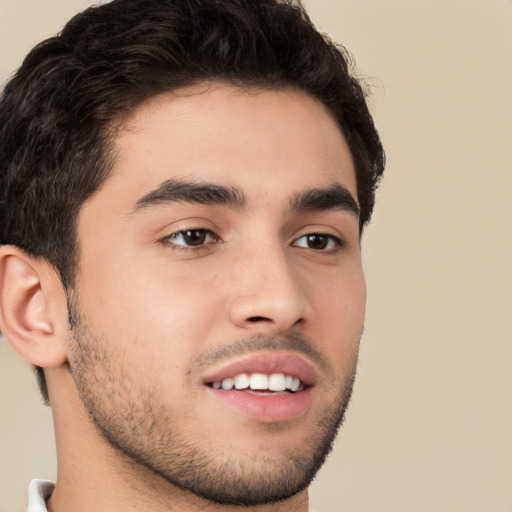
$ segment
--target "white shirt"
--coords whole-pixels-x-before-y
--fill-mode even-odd
[[[46,501],[51,495],[55,486],[54,482],[36,479],[31,481],[28,494],[29,500],[27,512],[47,512]]]

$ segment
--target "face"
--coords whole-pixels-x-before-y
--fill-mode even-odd
[[[80,264],[71,306],[75,321],[68,364],[87,413],[104,437],[124,456],[172,484],[214,502],[253,505],[285,499],[305,488],[328,453],[350,395],[364,315],[365,287],[360,255],[355,171],[345,139],[324,106],[306,94],[292,90],[243,90],[220,83],[153,98],[142,106],[122,128],[116,141],[116,162],[112,176],[83,207],[79,219]]]

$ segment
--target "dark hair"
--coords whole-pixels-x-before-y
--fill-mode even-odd
[[[82,205],[108,177],[112,167],[112,142],[115,137],[115,125],[145,100],[157,94],[208,80],[221,80],[241,85],[272,88],[292,87],[305,91],[323,102],[333,114],[346,138],[355,163],[361,228],[367,223],[373,210],[375,189],[384,167],[384,152],[366,104],[363,89],[350,72],[346,51],[317,32],[299,2],[280,0],[115,0],[110,3],[90,8],[72,18],[59,35],[40,43],[29,53],[19,70],[5,86],[0,99],[0,244],[14,244],[33,256],[44,258],[56,268],[66,290],[73,288],[78,252],[76,233],[77,216]],[[37,367],[41,391],[47,402],[48,396],[43,370]]]

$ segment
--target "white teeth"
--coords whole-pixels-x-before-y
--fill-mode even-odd
[[[225,390],[231,390],[233,387],[234,383],[234,379],[232,378],[224,378],[221,384],[222,389]]]
[[[234,384],[236,389],[245,389],[249,386],[250,380],[248,375],[244,373],[244,374],[237,375],[234,379]]]
[[[215,389],[220,389],[228,391],[234,388],[238,390],[250,389],[253,390],[266,390],[280,392],[287,390],[294,392],[298,391],[302,386],[300,378],[278,373],[268,375],[261,373],[254,373],[250,375],[244,373],[231,377],[226,378],[221,381],[213,382],[211,386]]]
[[[268,389],[268,379],[267,375],[259,373],[253,373],[250,377],[250,388],[253,390],[263,390]]]
[[[284,391],[286,388],[285,380],[285,376],[282,374],[272,374],[269,378],[269,383],[268,388],[272,391]]]

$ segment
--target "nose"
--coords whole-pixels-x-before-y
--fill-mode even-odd
[[[242,264],[236,265],[237,271],[235,276],[229,314],[233,324],[240,328],[256,332],[271,332],[277,334],[283,334],[293,328],[297,329],[303,326],[311,320],[313,311],[307,299],[307,294],[301,282],[298,272],[294,269],[286,255],[286,249],[276,243],[274,246],[260,247],[247,253]]]

